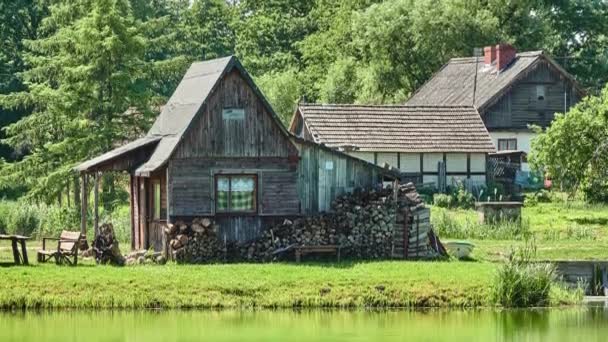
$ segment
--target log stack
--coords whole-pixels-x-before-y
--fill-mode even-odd
[[[194,218],[190,225],[178,220],[175,224],[169,224],[165,229],[165,234],[167,235],[171,252],[171,257],[179,263],[205,263],[220,260],[225,254],[225,250],[218,240],[217,233],[217,227],[211,219],[207,218]]]
[[[99,234],[93,241],[92,252],[91,254],[95,256],[95,259],[98,264],[110,264],[120,266],[125,265],[125,259],[121,253],[118,239],[116,239],[112,223],[103,223],[99,229]]]

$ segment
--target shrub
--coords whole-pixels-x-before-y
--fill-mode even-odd
[[[80,230],[80,213],[78,209],[74,207],[70,207],[48,206],[42,220],[38,234],[40,236],[58,236],[62,230]]]
[[[6,217],[6,231],[10,234],[16,234],[29,236],[34,234],[38,230],[40,222],[40,210],[36,205],[19,202],[10,202],[6,206],[11,210]]]
[[[498,271],[492,291],[492,296],[495,302],[500,304],[505,307],[525,307],[544,306],[550,304],[550,294],[553,283],[556,279],[555,267],[549,264],[531,263],[531,259],[535,253],[535,247],[531,244],[526,243],[524,247],[513,253]]]
[[[455,196],[455,203],[457,207],[464,209],[471,209],[475,207],[475,198],[472,193],[468,192],[463,186],[460,186]]]
[[[433,204],[441,208],[451,208],[453,204],[453,200],[452,196],[445,194],[435,194],[433,197]]]

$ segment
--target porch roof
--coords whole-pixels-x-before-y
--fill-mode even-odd
[[[74,168],[76,171],[83,172],[93,171],[100,168],[121,158],[129,158],[134,153],[148,146],[158,143],[162,138],[161,136],[148,135],[107,152],[99,156],[81,163]]]

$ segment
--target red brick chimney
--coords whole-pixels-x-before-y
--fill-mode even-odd
[[[486,46],[488,47],[484,47],[484,64],[487,65],[491,65],[494,60],[495,60],[496,56],[496,47],[494,46]]]
[[[495,46],[496,52],[496,67],[497,71],[501,71],[511,63],[515,59],[516,55],[516,49],[512,46],[508,44],[500,44]]]

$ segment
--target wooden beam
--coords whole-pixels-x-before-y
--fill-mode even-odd
[[[94,179],[94,232],[96,238],[99,234],[99,172],[95,172]]]
[[[129,190],[130,195],[129,197],[130,211],[131,233],[131,249],[134,250],[135,248],[135,211],[134,202],[135,190],[136,192],[134,177],[132,173],[130,176],[130,185]]]
[[[86,234],[87,222],[87,204],[88,200],[87,191],[87,184],[88,178],[86,173],[82,173],[81,178],[81,232],[84,236]]]

